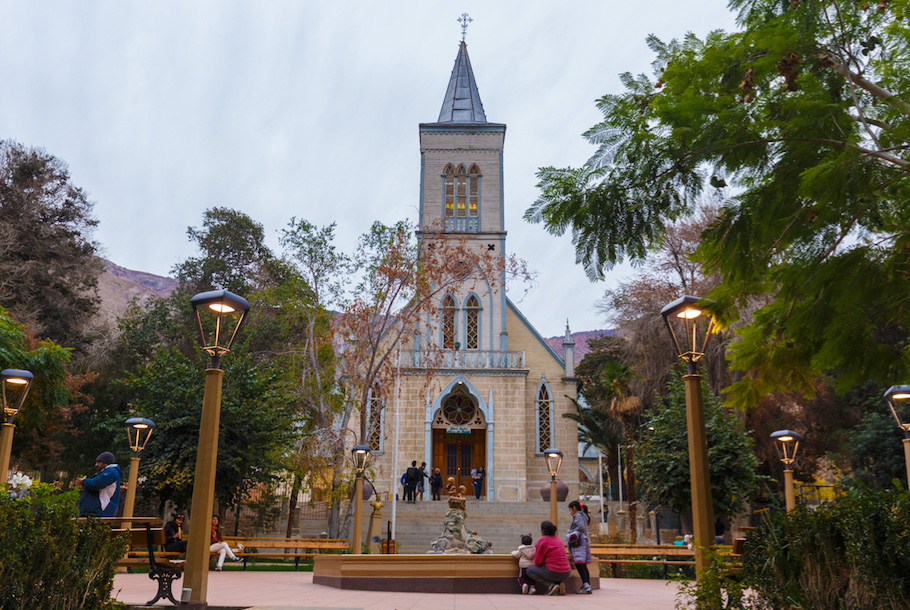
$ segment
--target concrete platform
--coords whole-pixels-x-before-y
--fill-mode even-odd
[[[470,593],[444,594],[342,590],[313,584],[311,572],[256,572],[224,571],[209,573],[208,602],[211,608],[249,608],[257,610],[299,610],[330,609],[385,610],[550,610],[555,608],[581,610],[674,610],[677,583],[660,580],[602,579],[600,590],[590,595],[571,595],[557,597]],[[113,593],[116,599],[127,604],[141,606],[154,595],[155,583],[143,574],[116,574]],[[159,603],[155,608],[175,608],[169,603]],[[175,589],[180,590],[182,579],[175,582]]]
[[[520,588],[517,580],[518,560],[508,554],[476,555],[460,555],[410,554],[406,555],[321,555],[314,558],[313,583],[348,590],[360,590],[458,594],[465,593],[485,593],[520,594]],[[567,591],[577,591],[582,584],[575,569],[566,584]],[[590,565],[592,589],[599,589],[600,581],[596,562]]]

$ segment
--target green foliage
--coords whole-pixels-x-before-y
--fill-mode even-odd
[[[281,367],[267,363],[256,364],[242,351],[235,350],[222,360],[224,375],[215,488],[215,494],[222,506],[232,506],[251,486],[272,481],[282,467],[284,454],[293,441],[295,431],[292,425],[293,397],[284,385]],[[134,397],[134,408],[158,424],[153,439],[143,453],[142,472],[147,479],[142,493],[172,499],[184,507],[191,496],[195,469],[204,384],[204,356],[200,353],[193,358],[187,358],[175,350],[163,350],[156,353],[150,362],[128,378],[127,384]]]
[[[896,610],[910,607],[910,556],[906,551],[910,542],[910,525],[907,520],[910,509],[910,493],[899,490],[890,492],[859,492],[833,503],[825,504],[813,511],[799,506],[794,511],[773,513],[764,519],[757,530],[748,535],[743,559],[745,584],[754,592],[756,608],[779,610],[798,608],[809,610]]]
[[[680,574],[674,579],[680,582],[675,605],[676,610],[711,610],[743,608],[746,597],[747,586],[743,581],[738,569],[729,564],[729,557],[723,556],[710,548],[705,550],[705,555],[709,562],[709,567],[703,572],[698,580],[689,580],[688,575]]]
[[[578,259],[594,279],[625,258],[642,260],[662,243],[668,226],[682,216],[692,216],[710,193],[725,198],[719,217],[705,230],[696,256],[707,274],[720,274],[721,284],[711,292],[721,323],[730,325],[761,296],[766,299],[730,351],[732,368],[750,372],[729,389],[734,406],[753,406],[772,390],[813,394],[813,380],[823,371],[836,370],[839,391],[868,380],[887,382],[910,374],[908,283],[910,164],[910,43],[907,0],[876,3],[820,1],[735,0],[742,32],[714,32],[702,39],[690,34],[681,41],[648,40],[656,56],[654,78],[623,74],[624,92],[606,95],[597,102],[605,120],[584,134],[599,150],[580,168],[541,168],[540,197],[524,216],[556,234],[571,230]],[[729,184],[737,194],[730,198],[723,189]]]
[[[867,412],[860,425],[850,432],[847,443],[850,455],[854,481],[878,489],[892,488],[894,479],[905,480],[906,470],[904,453],[901,441],[901,432],[890,412],[880,411]]]
[[[0,279],[0,304],[12,311],[18,321],[33,324],[37,334],[67,346],[81,349],[88,340],[83,327],[98,309],[97,279],[102,270],[100,260],[95,256],[96,245],[89,236],[98,222],[92,216],[93,205],[83,190],[72,184],[66,164],[41,149],[26,147],[16,142],[0,140]]]
[[[673,376],[658,410],[652,413],[642,427],[641,437],[635,448],[639,485],[650,502],[681,511],[689,510],[691,506],[689,464],[684,383],[678,374]],[[763,478],[757,474],[758,460],[753,451],[753,440],[737,415],[724,407],[717,398],[702,389],[714,514],[721,518],[733,516],[742,512]]]
[[[78,523],[76,506],[77,492],[60,493],[46,484],[33,485],[30,496],[14,501],[0,491],[0,610],[25,610],[29,609],[56,610],[96,610],[109,607],[116,561],[126,552],[126,539],[113,537],[109,526],[95,519]]]

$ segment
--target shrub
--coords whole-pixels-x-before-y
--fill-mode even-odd
[[[857,491],[838,501],[825,504],[815,510],[800,507],[788,513],[775,513],[766,517],[757,529],[748,536],[743,557],[743,576],[755,595],[754,606],[771,610],[797,608],[808,610],[896,610],[910,608],[910,504],[910,493],[903,491]]]
[[[14,499],[0,490],[0,610],[97,610],[112,607],[110,599],[116,560],[126,552],[126,539],[111,536],[109,526],[94,519],[78,523],[76,505],[77,491],[62,493],[45,484],[39,484],[23,499]]]

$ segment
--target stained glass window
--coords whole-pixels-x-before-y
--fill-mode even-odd
[[[479,312],[480,306],[478,298],[474,295],[470,295],[465,303],[466,314],[465,321],[465,344],[466,349],[478,349],[479,345]]]
[[[455,301],[452,295],[448,295],[443,299],[442,316],[442,347],[445,349],[454,349],[455,345],[455,322],[456,310]]]
[[[537,416],[538,438],[538,453],[552,446],[551,403],[550,395],[546,384],[541,384],[537,397]]]
[[[443,413],[448,422],[455,425],[462,426],[469,424],[474,419],[475,415],[476,407],[470,397],[463,394],[452,394],[446,400],[443,406]]]

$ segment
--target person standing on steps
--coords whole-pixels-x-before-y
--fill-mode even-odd
[[[417,499],[422,501],[425,489],[425,483],[424,479],[430,478],[426,471],[426,462],[422,462],[418,470],[420,475],[418,480],[417,489]]]
[[[437,501],[441,499],[442,478],[440,468],[435,468],[432,475],[430,476],[429,480],[431,488],[432,500]]]
[[[471,471],[472,481],[475,494],[475,500],[480,501],[485,475],[484,467],[481,465]]]
[[[569,553],[582,581],[582,587],[575,593],[582,594],[592,594],[589,571],[587,566],[592,560],[588,530],[590,519],[586,507],[576,499],[568,504],[572,519],[567,536]]]
[[[418,481],[420,478],[419,470],[417,466],[416,460],[411,462],[411,466],[407,468],[405,475],[405,501],[408,503],[416,503],[415,495]]]

